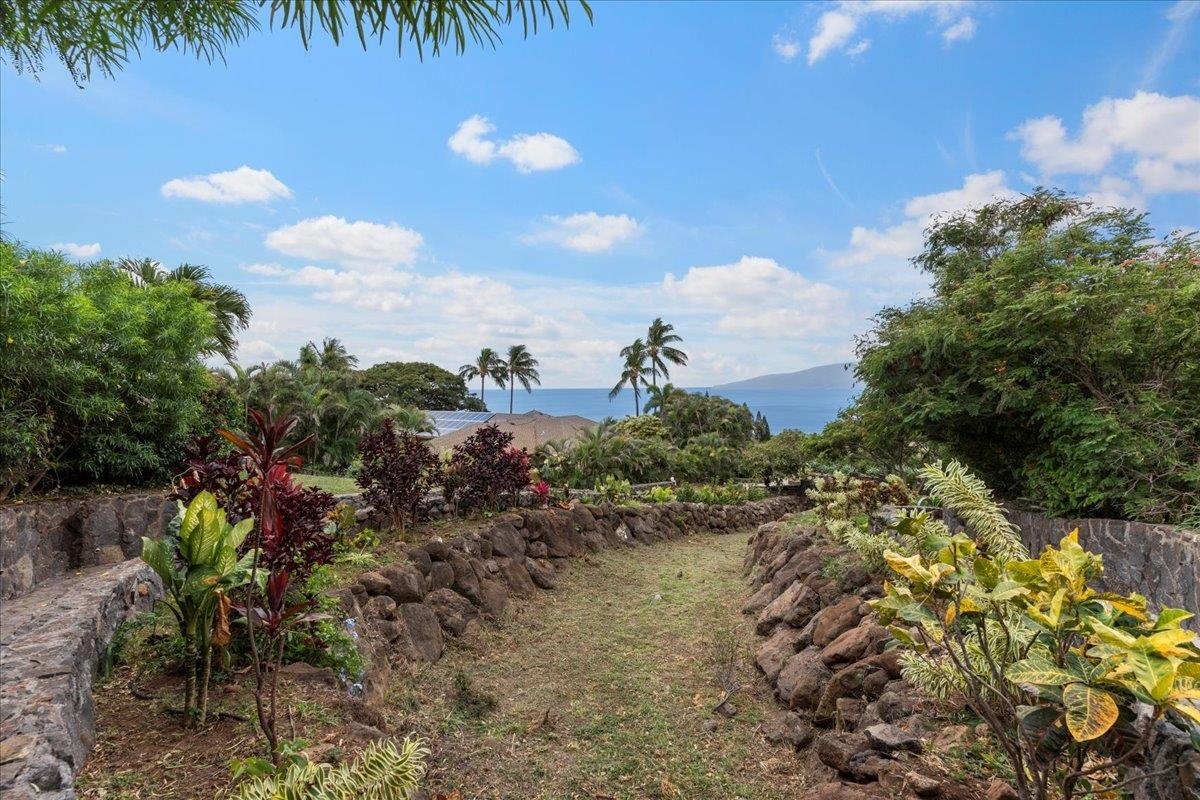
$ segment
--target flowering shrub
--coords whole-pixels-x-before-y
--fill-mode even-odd
[[[450,466],[454,479],[453,494],[463,509],[494,509],[499,507],[503,497],[514,499],[529,483],[530,459],[527,451],[511,447],[513,434],[501,431],[494,425],[484,425],[465,441],[454,447],[450,460]],[[451,486],[446,484],[447,498],[451,493]]]
[[[361,465],[355,480],[364,490],[364,498],[377,509],[390,515],[395,527],[403,531],[407,522],[415,522],[423,516],[426,510],[426,495],[438,476],[439,459],[420,438],[407,431],[398,431],[392,419],[385,419],[379,426],[362,438],[359,447]]]

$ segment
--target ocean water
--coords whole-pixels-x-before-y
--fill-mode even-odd
[[[702,388],[691,388],[693,392],[711,391],[738,403],[746,403],[753,412],[762,412],[767,419],[773,433],[789,428],[811,433],[819,431],[837,416],[839,410],[851,403],[856,393],[854,389],[816,389],[792,391],[734,390],[713,391]],[[530,394],[519,389],[513,396],[513,412],[518,413],[535,410],[554,415],[577,415],[598,421],[607,417],[620,418],[634,414],[634,399],[632,391],[627,389],[610,401],[607,388],[558,389],[535,387]],[[508,391],[489,388],[484,395],[489,409],[496,412],[506,412],[510,409]]]

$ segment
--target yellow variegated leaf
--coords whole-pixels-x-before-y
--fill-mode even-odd
[[[1013,683],[1021,684],[1025,683],[1030,684],[1050,686],[1061,686],[1078,681],[1081,677],[1046,660],[1030,658],[1015,663],[1009,666],[1005,673],[1006,678]]]
[[[920,555],[914,555],[906,558],[890,550],[884,552],[884,559],[889,568],[903,577],[915,582],[928,583],[931,577],[930,572],[922,566]]]
[[[1083,742],[1098,738],[1108,731],[1117,721],[1119,712],[1118,707],[1112,695],[1106,691],[1080,683],[1067,684],[1063,691],[1063,702],[1066,708],[1066,723],[1071,736],[1077,741]]]

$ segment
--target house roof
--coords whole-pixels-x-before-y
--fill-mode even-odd
[[[553,416],[535,410],[521,414],[494,414],[484,422],[478,422],[430,439],[429,443],[432,448],[439,451],[452,448],[468,439],[482,424],[490,424],[514,435],[513,447],[523,448],[532,453],[537,447],[551,441],[575,438],[580,432],[597,427],[595,421],[576,415]]]

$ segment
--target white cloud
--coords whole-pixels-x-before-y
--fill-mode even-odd
[[[607,252],[618,244],[629,239],[639,232],[639,223],[632,217],[625,215],[602,215],[593,211],[565,216],[545,216],[546,227],[535,233],[521,238],[527,243],[550,243],[579,252],[588,253]]]
[[[1127,178],[1137,179],[1142,194],[1200,191],[1200,98],[1188,95],[1166,96],[1157,93],[1137,92],[1132,98],[1106,98],[1085,108],[1078,134],[1072,137],[1060,117],[1046,116],[1029,120],[1010,133],[1010,137],[1021,142],[1021,154],[1039,169],[1043,176],[1074,174],[1097,176],[1109,172],[1128,172]]]
[[[474,115],[461,123],[456,131],[448,140],[448,145],[453,152],[479,164],[489,164],[498,157],[509,160],[522,173],[556,170],[578,163],[581,159],[579,154],[567,140],[550,133],[518,134],[505,141],[498,142],[486,137],[495,131],[495,126],[483,116]]]
[[[267,169],[253,169],[245,164],[233,170],[170,180],[162,185],[161,192],[164,197],[186,198],[209,203],[236,204],[252,202],[265,203],[275,199],[286,199],[292,196],[292,191]]]
[[[949,44],[959,41],[964,41],[972,38],[977,29],[977,22],[972,16],[964,16],[956,22],[942,31],[942,36],[944,41]]]
[[[692,308],[716,312],[715,331],[745,337],[772,336],[790,338],[806,337],[838,327],[839,317],[846,314],[846,292],[829,284],[812,281],[769,258],[744,256],[732,264],[704,267],[692,267],[679,279],[671,272],[665,276],[662,287],[668,297],[682,300]]]
[[[790,61],[797,57],[801,51],[801,44],[795,40],[777,33],[772,37],[772,47],[775,53],[785,61]]]
[[[1148,158],[1139,160],[1134,166],[1133,172],[1147,193],[1152,194],[1183,192],[1200,192],[1200,169],[1188,169],[1165,159]]]
[[[68,153],[68,149],[65,145],[59,144],[43,144],[36,146],[40,149],[55,155],[60,155]]]
[[[270,232],[265,239],[266,246],[275,251],[295,257],[336,263],[348,268],[363,270],[384,270],[399,265],[412,265],[424,240],[420,233],[393,222],[386,224],[363,221],[351,221],[330,215],[300,221]]]
[[[251,264],[242,265],[241,269],[252,274],[268,277],[275,277],[287,275],[292,271],[276,263],[253,263]]]
[[[1145,205],[1145,198],[1138,193],[1137,189],[1132,182],[1118,176],[1110,175],[1105,175],[1095,182],[1091,189],[1085,193],[1084,199],[1099,207],[1112,208],[1126,208],[1143,209]]]
[[[99,254],[102,246],[98,243],[83,244],[70,242],[63,242],[50,245],[51,250],[60,251],[69,256],[77,260],[81,260],[93,258]]]
[[[313,288],[313,298],[324,301],[352,305],[359,309],[388,312],[410,307],[413,299],[406,290],[413,285],[415,278],[412,274],[398,271],[366,272],[351,270],[333,270],[310,265],[302,268],[290,275],[289,280],[292,284]]]
[[[810,66],[834,52],[842,51],[852,56],[862,54],[870,45],[870,39],[861,39],[851,44],[856,35],[869,18],[876,17],[891,22],[920,14],[929,14],[940,29],[943,40],[948,44],[969,39],[973,36],[977,28],[977,21],[967,13],[972,4],[966,0],[841,0],[836,7],[823,13],[818,19],[815,30],[809,41],[807,60]]]
[[[961,188],[911,198],[904,205],[904,220],[888,227],[878,228],[856,226],[852,229],[848,248],[831,256],[830,265],[841,269],[860,267],[868,267],[868,273],[879,276],[893,270],[903,276],[903,264],[920,252],[924,239],[924,230],[932,220],[940,215],[953,213],[981,205],[993,200],[1015,196],[1015,192],[1007,187],[1005,175],[1001,170],[967,175]]]

